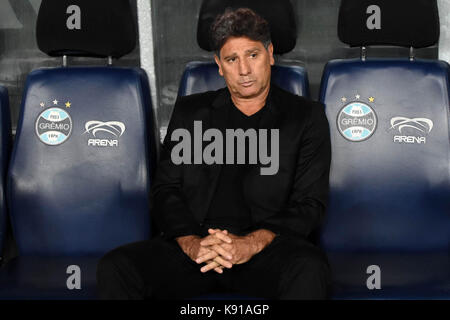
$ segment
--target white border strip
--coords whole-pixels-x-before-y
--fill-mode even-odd
[[[154,111],[156,130],[154,131],[159,131],[158,110],[158,104],[156,80],[156,75],[154,55],[153,27],[152,22],[152,15],[151,0],[137,0],[138,19],[139,31],[140,54],[141,68],[145,70],[149,78],[151,94],[152,103]]]
[[[445,61],[450,62],[450,14],[449,16],[450,8],[450,0],[438,0],[438,4],[440,21],[440,29],[439,52],[439,59]]]

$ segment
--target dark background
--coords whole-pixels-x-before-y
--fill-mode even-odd
[[[12,123],[13,130],[15,131],[19,113],[22,93],[28,73],[35,69],[45,67],[60,67],[62,64],[62,58],[49,57],[37,48],[35,26],[37,18],[37,13],[41,0],[0,0],[0,84],[8,88],[10,103]],[[131,66],[139,66],[140,62],[139,53],[139,44],[132,53],[113,63],[116,65]],[[106,59],[83,58],[71,58],[68,65],[106,65]],[[137,15],[136,0],[129,0],[133,3],[134,12],[137,25]]]

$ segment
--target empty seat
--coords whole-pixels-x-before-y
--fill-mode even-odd
[[[27,78],[8,176],[8,197],[14,234],[20,255],[0,270],[0,297],[5,298],[56,298],[60,299],[83,298],[95,298],[95,276],[98,259],[109,250],[126,243],[148,239],[150,234],[149,192],[155,158],[152,111],[148,81],[145,72],[139,68],[106,67],[66,67],[34,70]],[[129,1],[44,0],[40,8],[37,27],[37,40],[41,50],[52,56],[71,55],[120,58],[135,48],[136,33]],[[84,17],[79,22],[76,15],[81,11]]]
[[[398,59],[368,58],[330,61],[325,67],[321,87],[320,100],[325,104],[331,132],[332,156],[330,179],[330,202],[326,220],[321,236],[321,242],[330,260],[334,278],[334,298],[395,298],[399,299],[450,298],[450,258],[448,251],[450,240],[450,206],[449,65],[442,61],[417,59],[412,56]],[[350,46],[393,45],[420,48],[436,44],[439,34],[439,24],[436,1],[376,1],[342,0],[339,19],[339,38]],[[397,19],[401,11],[402,19]]]
[[[212,51],[209,40],[209,33],[210,27],[217,15],[225,11],[228,7],[232,8],[247,7],[252,9],[266,19],[270,23],[272,41],[274,45],[274,53],[279,55],[289,52],[295,47],[297,35],[297,31],[293,8],[290,1],[286,0],[274,2],[265,2],[253,0],[204,0],[200,10],[197,37],[199,46],[206,51]],[[212,59],[209,61],[195,61],[188,63],[181,79],[179,88],[178,95],[182,96],[214,90],[222,88],[226,86],[224,79],[219,75],[217,65]],[[272,81],[280,87],[295,94],[302,96],[309,97],[309,83],[307,73],[303,67],[295,65],[277,64],[272,67]]]

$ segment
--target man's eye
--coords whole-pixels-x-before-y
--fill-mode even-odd
[[[250,55],[252,58],[256,58],[257,54],[258,53],[253,53]]]
[[[233,62],[237,59],[235,58],[230,58],[229,57],[228,62]]]

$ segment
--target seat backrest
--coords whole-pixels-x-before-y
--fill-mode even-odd
[[[151,176],[154,165],[154,140],[152,126],[152,112],[148,80],[144,71],[138,68],[109,67],[69,67],[35,70],[28,76],[24,92],[15,142],[8,177],[8,198],[10,205],[14,235],[21,255],[98,255],[122,244],[150,238],[149,196]],[[71,54],[117,58],[134,49],[135,30],[122,34],[124,39],[102,46],[98,41],[110,41],[100,36],[89,38],[89,29],[95,27],[96,32],[109,34],[108,26],[101,25],[106,17],[114,16],[119,27],[133,22],[128,1],[94,1],[54,1],[43,1],[40,9],[38,21],[38,30],[59,28],[60,16],[67,17],[66,11],[69,6],[78,5],[89,28],[78,30],[82,44],[70,44],[70,32],[64,28],[49,34],[38,31],[38,44],[50,55]],[[45,37],[55,37],[50,43]],[[95,42],[91,49],[91,41]]]
[[[217,63],[195,61],[187,64],[180,83],[178,94],[179,96],[183,96],[198,93],[217,90],[226,86],[224,78],[219,75]],[[309,83],[307,73],[303,67],[295,66],[275,65],[272,68],[271,78],[272,76],[272,82],[285,90],[300,96],[309,97]]]
[[[326,105],[326,112],[330,125],[332,148],[332,160],[330,178],[330,204],[322,234],[322,244],[329,251],[374,252],[387,252],[397,250],[413,252],[422,251],[446,251],[450,242],[450,142],[449,65],[442,61],[414,59],[368,59],[334,60],[326,65],[322,80],[320,100]],[[383,31],[389,38],[386,44],[405,45],[405,32],[416,32],[416,37],[406,39],[406,45],[418,47],[436,42],[436,23],[423,25],[417,21],[417,30],[400,30],[386,18],[382,30],[377,30],[372,39],[370,31],[366,34],[363,42],[360,29],[366,29],[366,24],[352,27],[357,36],[353,36],[350,30],[342,30],[356,20],[355,13],[367,17],[366,10],[369,5],[359,1],[344,1],[341,7],[339,36],[351,45],[383,44]],[[411,8],[411,14],[421,13],[428,22],[436,17],[437,9],[433,1],[417,1],[417,7]],[[385,18],[392,16],[388,1],[372,1],[370,5],[379,5]]]
[[[289,52],[295,47],[297,35],[297,30],[293,7],[289,0],[282,0],[274,2],[267,2],[256,0],[204,0],[200,9],[197,36],[198,43],[201,48],[207,51],[212,51],[210,44],[209,34],[211,25],[218,14],[222,13],[228,8],[249,7],[268,21],[271,29],[271,36],[275,54],[283,54]],[[217,65],[213,62],[205,62],[195,61],[187,64],[180,83],[178,95],[183,96],[213,90],[217,90],[226,86],[224,79],[219,75]],[[309,83],[306,69],[300,66],[277,64],[272,67],[272,81],[282,88],[292,93],[302,96],[309,97]]]
[[[0,258],[3,252],[2,249],[4,244],[8,211],[5,200],[5,196],[6,174],[9,161],[11,144],[11,122],[10,115],[8,91],[6,87],[0,86],[0,174],[1,178],[0,183]]]

